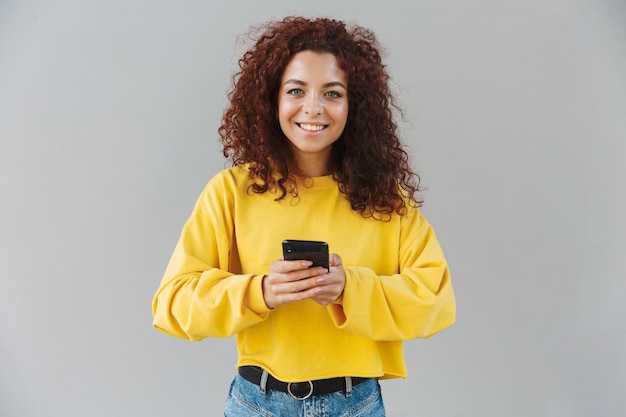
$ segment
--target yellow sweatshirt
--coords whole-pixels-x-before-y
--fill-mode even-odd
[[[446,262],[432,228],[416,209],[410,208],[407,216],[394,215],[390,221],[381,221],[363,217],[353,210],[331,176],[313,178],[309,187],[299,186],[299,198],[276,201],[273,193],[256,194],[248,190],[250,183],[247,167],[236,167],[222,171],[209,181],[185,225],[153,302],[154,327],[170,335],[195,341],[208,337],[225,337],[236,335],[238,351],[237,366],[256,365],[266,369],[277,378],[290,382],[345,376],[392,378],[407,376],[401,341],[433,335],[455,321],[455,299]],[[270,264],[282,256],[281,242],[286,239],[319,240],[328,242],[330,250],[342,257],[346,280],[343,296],[334,304],[323,307],[310,299],[270,309],[265,304],[262,291],[262,277],[268,273]]]

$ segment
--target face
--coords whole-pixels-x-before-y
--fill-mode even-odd
[[[340,68],[334,55],[327,53],[318,53],[310,51],[304,51],[295,55],[287,66],[282,77],[278,98],[278,114],[281,129],[290,142],[296,161],[301,169],[307,169],[302,165],[316,166],[323,171],[327,170],[333,144],[341,135],[345,127],[348,115],[347,76]],[[329,172],[316,172],[323,175]]]

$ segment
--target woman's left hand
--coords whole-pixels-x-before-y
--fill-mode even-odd
[[[341,258],[338,254],[332,253],[329,258],[329,264],[330,268],[328,273],[317,278],[318,284],[319,284],[315,290],[316,295],[312,297],[313,300],[321,305],[326,306],[338,300],[343,293],[345,285],[345,274]]]

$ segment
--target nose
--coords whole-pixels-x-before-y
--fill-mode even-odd
[[[318,94],[309,94],[305,99],[303,106],[303,111],[304,109],[305,114],[312,115],[317,115],[322,114],[323,110],[323,106],[321,102],[320,98]]]

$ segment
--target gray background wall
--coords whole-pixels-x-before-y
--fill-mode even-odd
[[[252,25],[288,14],[331,15],[373,28],[387,49],[389,67],[408,121],[402,127],[414,161],[428,187],[424,212],[435,227],[451,264],[458,298],[458,323],[435,337],[406,343],[410,379],[383,382],[389,416],[621,416],[626,406],[625,199],[626,159],[626,5],[623,0],[423,1],[294,2],[290,0],[222,2],[150,0],[0,1],[0,416],[220,416],[235,361],[233,339],[189,343],[169,338],[151,329],[150,303],[181,228],[206,180],[226,165],[218,151],[216,132],[234,64],[240,53],[235,39]]]

